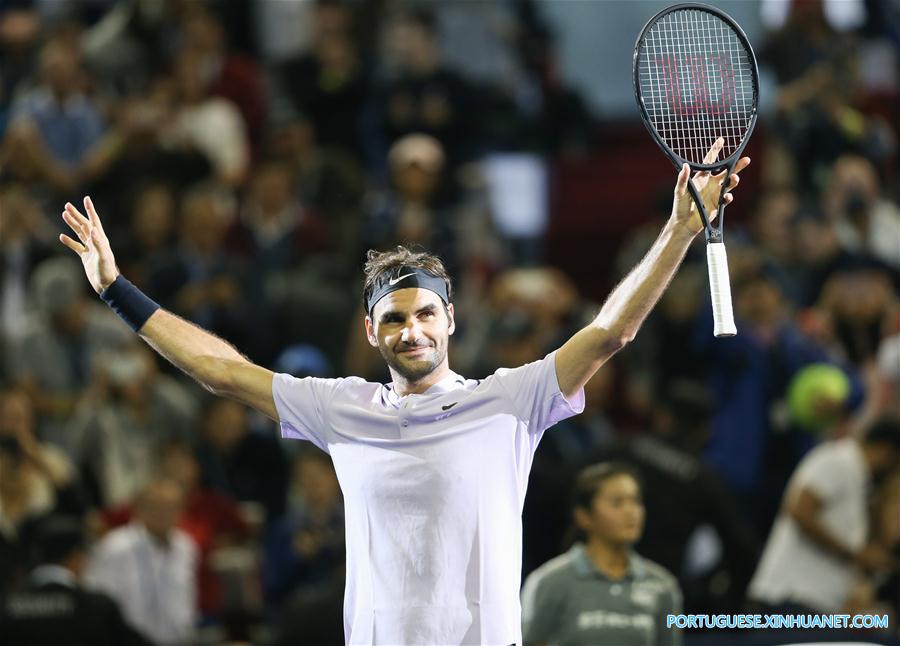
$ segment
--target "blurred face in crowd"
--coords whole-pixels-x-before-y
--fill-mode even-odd
[[[868,445],[868,462],[874,476],[878,478],[897,470],[900,465],[900,451],[888,442],[876,442]]]
[[[229,453],[235,448],[249,431],[246,409],[241,405],[233,401],[221,399],[213,403],[207,413],[204,425],[204,430],[208,440],[219,451],[223,453]]]
[[[117,400],[135,406],[139,406],[147,400],[156,371],[155,361],[152,354],[139,345],[127,350],[104,356],[103,364],[113,397]]]
[[[352,15],[348,7],[338,3],[332,4],[327,4],[323,3],[315,6],[312,13],[312,30],[313,38],[317,41],[319,38],[332,36],[336,34],[349,34],[352,26]]]
[[[179,483],[185,492],[190,492],[200,483],[200,466],[190,446],[182,444],[171,444],[164,452],[160,464],[160,471],[167,477]]]
[[[402,137],[393,144],[388,154],[393,183],[397,191],[406,201],[426,203],[430,199],[438,188],[444,165],[445,156],[440,142],[428,135],[415,134]]]
[[[780,258],[787,258],[792,254],[794,245],[790,232],[790,223],[799,205],[796,194],[792,191],[784,190],[765,195],[761,201],[753,221],[756,237],[762,246],[771,253]]]
[[[172,233],[174,224],[173,215],[175,210],[174,197],[171,190],[167,186],[159,185],[145,189],[140,195],[136,202],[132,219],[133,229],[138,240],[145,250],[153,250],[161,248],[169,239]]]
[[[178,55],[175,64],[174,77],[177,94],[183,102],[188,105],[200,102],[206,97],[210,81],[209,70],[205,69],[201,58],[195,53],[184,51]]]
[[[838,240],[831,225],[821,220],[809,217],[804,217],[796,221],[793,227],[792,243],[797,257],[803,264],[810,266],[817,266],[826,262],[840,252]]]
[[[203,54],[211,54],[220,52],[224,47],[224,31],[216,16],[198,4],[189,4],[190,9],[182,24],[183,37],[186,47]]]
[[[294,196],[293,183],[293,177],[288,167],[283,164],[275,163],[267,163],[258,169],[252,181],[252,191],[253,199],[260,208],[263,214],[277,215],[290,204]]]
[[[446,362],[449,337],[455,330],[452,304],[448,305],[446,310],[440,297],[430,290],[417,288],[406,288],[389,293],[376,303],[371,318],[367,317],[365,323],[369,343],[377,348],[390,368],[409,382],[418,382]]]
[[[872,359],[878,351],[885,323],[896,302],[892,281],[886,273],[876,270],[860,270],[835,273],[823,287],[820,304],[828,315],[832,333],[841,344],[849,360],[859,365]]]
[[[878,177],[875,169],[869,161],[861,157],[848,155],[840,158],[834,165],[825,198],[830,212],[837,215],[842,215],[852,220],[866,215],[871,207],[878,199],[880,190]]]
[[[433,36],[427,28],[415,21],[404,17],[391,25],[385,34],[385,43],[386,55],[402,70],[413,75],[424,76],[431,73],[437,69],[439,61],[439,56],[436,44]]]
[[[0,436],[15,437],[20,437],[25,434],[29,434],[33,432],[35,419],[32,401],[24,392],[16,390],[9,391],[0,393]]]
[[[12,185],[0,192],[0,247],[10,246],[28,238],[38,229],[42,221],[39,208],[32,198],[18,185]]]
[[[426,167],[418,163],[408,163],[394,170],[393,177],[395,185],[400,195],[411,201],[420,202],[427,202],[438,186],[440,175],[439,170]]]
[[[782,295],[776,284],[768,278],[758,277],[747,281],[739,290],[736,301],[736,311],[741,318],[751,324],[758,325],[770,325],[779,321],[782,314]]]
[[[176,482],[169,480],[160,480],[149,485],[140,496],[137,502],[136,509],[137,517],[151,535],[164,542],[168,540],[169,534],[177,523],[183,508],[184,496],[182,489]]]
[[[631,474],[621,473],[604,478],[593,498],[590,509],[577,508],[575,512],[577,525],[587,533],[589,541],[595,540],[621,547],[631,546],[639,540],[643,530],[645,511],[638,482]]]
[[[225,231],[225,227],[218,211],[216,201],[212,195],[204,194],[188,195],[182,202],[182,216],[181,239],[192,249],[200,253],[209,254],[216,252],[220,247]]]
[[[66,95],[76,87],[79,79],[79,58],[77,53],[70,51],[63,42],[56,40],[48,43],[41,52],[40,61],[40,70],[42,79],[53,92],[59,95]]]

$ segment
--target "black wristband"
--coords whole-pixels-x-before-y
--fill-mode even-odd
[[[115,281],[100,293],[100,298],[137,333],[153,313],[161,307],[148,297],[122,275],[120,274]]]

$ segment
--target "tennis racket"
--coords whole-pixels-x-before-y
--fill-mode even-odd
[[[634,91],[643,121],[657,144],[680,170],[686,162],[693,171],[714,174],[727,169],[718,202],[716,224],[712,224],[694,181],[689,179],[688,188],[698,210],[705,232],[715,337],[736,335],[723,233],[725,197],[732,171],[747,143],[756,123],[758,100],[758,74],[755,56],[744,32],[729,16],[717,9],[702,4],[688,3],[671,6],[651,18],[642,30],[636,42],[633,58]],[[707,158],[707,153],[719,137],[724,139],[720,160]]]

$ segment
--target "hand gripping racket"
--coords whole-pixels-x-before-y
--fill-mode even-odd
[[[723,220],[726,192],[733,169],[748,141],[756,122],[758,99],[758,73],[755,57],[746,35],[730,17],[718,9],[700,4],[688,3],[671,6],[651,18],[642,30],[636,42],[633,58],[634,91],[643,121],[657,144],[680,170],[685,162],[694,171],[706,171],[712,174],[727,170],[718,202],[717,225],[711,223],[697,188],[690,178],[687,184],[705,229],[715,336],[733,336],[736,332],[733,314],[726,253],[723,241]],[[706,160],[705,156],[719,137],[723,137],[722,160]]]

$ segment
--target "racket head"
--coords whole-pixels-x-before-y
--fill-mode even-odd
[[[681,3],[662,10],[646,23],[636,40],[633,57],[633,78],[635,98],[645,125],[656,143],[679,169],[685,162],[695,171],[717,172],[733,168],[744,149],[756,124],[759,93],[758,69],[754,52],[746,34],[732,18],[717,8],[698,3]],[[719,160],[704,164],[704,157],[719,136],[726,140]]]

